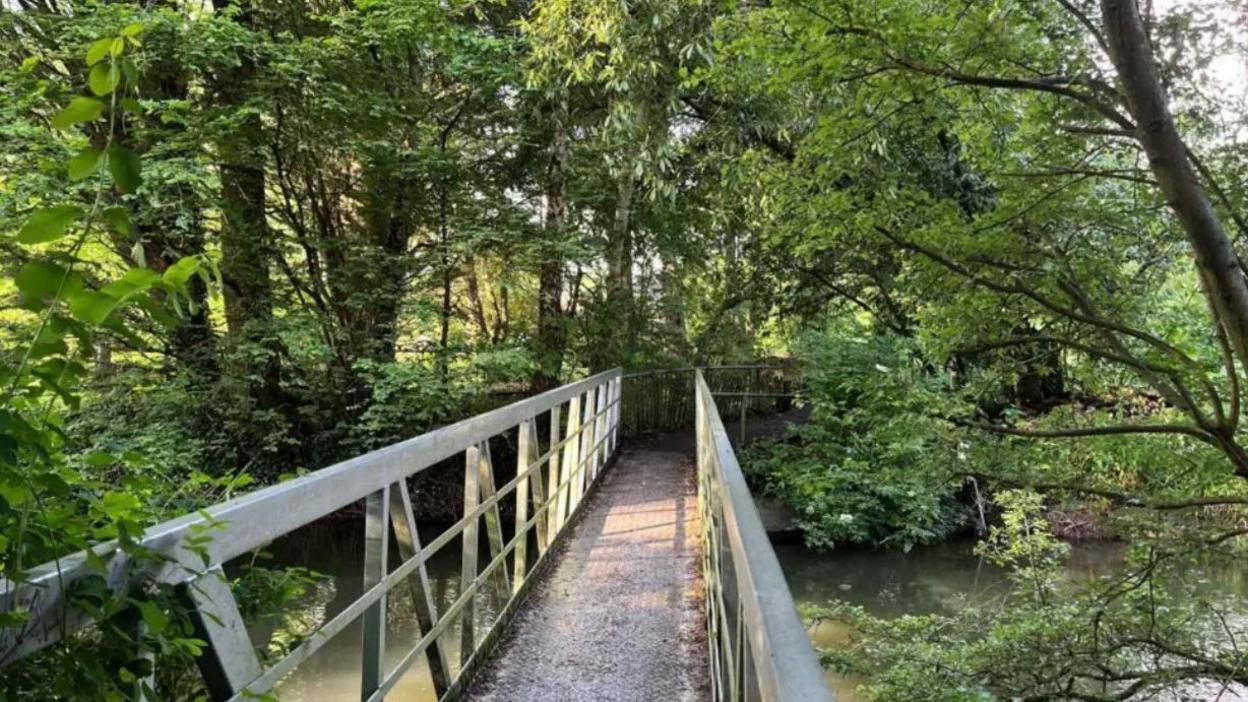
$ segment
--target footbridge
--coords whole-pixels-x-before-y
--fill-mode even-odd
[[[431,683],[430,700],[748,700],[814,702],[832,699],[735,457],[732,439],[745,439],[747,415],[787,403],[791,393],[774,369],[750,366],[656,371],[625,376],[616,368],[374,452],[150,528],[135,545],[106,544],[44,565],[0,589],[0,613],[26,612],[26,625],[0,633],[0,664],[9,665],[73,637],[80,641],[102,622],[79,595],[87,581],[121,592],[170,588],[183,598],[204,651],[195,659],[212,700],[252,700],[270,693],[335,637],[359,637],[360,701],[409,701],[395,686],[418,668]],[[362,593],[278,658],[260,651],[232,591],[229,564],[310,523],[355,505],[363,516]],[[448,464],[463,474],[462,518],[435,534],[421,533],[411,499],[411,480]],[[435,554],[459,550],[458,589],[449,603],[433,591],[429,569]],[[418,622],[417,634],[396,639],[387,620],[395,598],[407,598]],[[144,619],[117,612],[105,624],[127,621],[141,637]],[[135,698],[151,697],[150,678],[135,682]],[[736,430],[730,433],[720,414],[721,405]]]

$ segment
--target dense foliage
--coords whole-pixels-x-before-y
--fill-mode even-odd
[[[795,509],[798,525],[809,545],[826,548],[851,543],[907,548],[942,538],[964,526],[971,516],[970,507],[957,502],[955,493],[969,474],[964,433],[950,430],[938,410],[952,400],[940,378],[926,371],[904,342],[890,337],[861,337],[844,332],[832,336],[812,335],[797,347],[807,370],[803,386],[813,411],[809,423],[797,427],[785,441],[754,447],[746,463],[764,488]]]
[[[1248,457],[1241,423],[1248,337],[1244,20],[1239,0],[1140,2],[1133,0],[776,0],[764,4],[695,0],[215,0],[211,1],[4,0],[0,7],[0,568],[7,594],[34,565],[112,539],[142,559],[134,539],[151,523],[429,429],[592,370],[798,356],[810,423],[749,455],[753,479],[793,507],[810,545],[906,547],[989,526],[983,553],[1016,573],[1008,604],[941,618],[882,621],[845,609],[861,636],[829,660],[869,674],[872,699],[1146,699],[1165,690],[1248,683],[1242,612],[1194,591],[1184,566],[1232,558],[1248,523]],[[141,586],[128,593],[86,588],[74,603],[105,623],[96,640],[71,642],[4,670],[5,699],[194,698],[196,641],[173,592]],[[250,619],[281,619],[267,651],[297,642],[301,624],[278,614],[316,575],[255,566],[232,582]],[[1077,585],[1056,578],[1060,534],[1109,534],[1132,543],[1119,580]],[[28,612],[0,610],[0,641],[22,636]],[[163,659],[152,690],[142,690],[153,653]]]

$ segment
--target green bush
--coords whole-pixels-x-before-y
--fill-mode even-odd
[[[747,452],[745,464],[752,478],[796,511],[798,523],[809,546],[828,548],[847,543],[906,547],[941,539],[965,524],[969,513],[954,497],[968,468],[963,465],[964,441],[943,420],[936,418],[950,400],[941,379],[926,370],[900,341],[883,337],[846,339],[820,334],[806,337],[800,347],[807,398],[812,410],[810,423],[797,428],[786,441],[761,445]]]

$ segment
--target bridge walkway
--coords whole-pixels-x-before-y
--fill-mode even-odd
[[[545,702],[663,700],[704,700],[709,697],[705,610],[700,554],[696,477],[691,434],[624,446],[614,466],[607,471],[576,524],[501,640],[491,659],[469,689],[466,699],[483,702],[537,700]]]

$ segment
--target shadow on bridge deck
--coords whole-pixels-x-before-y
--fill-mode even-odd
[[[687,432],[661,436],[625,446],[553,560],[504,635],[494,654],[469,690],[466,699],[484,701],[596,702],[707,699],[709,691],[702,576],[700,572],[699,533],[692,435]]]

